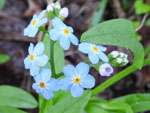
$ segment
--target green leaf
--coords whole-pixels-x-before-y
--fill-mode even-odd
[[[6,1],[7,0],[0,0],[0,11],[2,9]]]
[[[132,109],[129,105],[124,102],[120,101],[110,101],[108,102],[107,102],[101,105],[101,107],[107,110],[114,111],[121,111],[127,113],[134,113]]]
[[[9,61],[10,57],[9,56],[4,54],[0,54],[0,64],[7,63],[5,62]]]
[[[54,58],[55,70],[56,74],[58,74],[62,72],[65,62],[64,57],[64,52],[62,48],[60,47],[59,42],[56,42],[54,45]]]
[[[93,104],[88,104],[85,108],[86,112],[89,113],[110,113],[105,110]]]
[[[0,85],[0,106],[9,106],[19,108],[36,108],[37,106],[37,102],[36,100],[32,95],[25,91],[19,88],[18,88],[11,86],[2,85],[1,87]]]
[[[120,46],[122,47],[131,49],[134,54],[134,64],[138,67],[136,68],[141,69],[143,64],[144,56],[144,51],[143,47],[137,39],[136,36],[135,30],[134,30],[132,22],[129,21],[124,19],[114,19],[112,20],[103,22],[83,33],[81,37],[81,42],[85,42],[99,44],[107,45]]]
[[[129,95],[121,97],[114,99],[112,100],[115,101],[121,101],[126,103],[130,105],[132,108],[134,112],[141,112],[145,111],[150,110],[150,94],[131,94],[133,95]]]
[[[65,62],[64,57],[64,52],[62,48],[60,47],[59,42],[55,42],[54,45],[54,58],[55,70],[56,74],[58,74],[62,72],[64,65]],[[51,51],[50,53],[51,48],[51,44],[50,39],[48,34],[45,34],[43,42],[45,45],[45,51],[44,52],[49,58],[50,60],[50,55]],[[50,67],[50,64],[49,66],[50,62],[47,66]]]
[[[82,113],[83,112],[83,110],[88,101],[88,102],[91,96],[91,91],[85,91],[84,94],[81,97],[75,98],[71,96],[70,91],[69,91],[69,95],[68,92],[66,93],[66,91],[63,91],[62,93],[64,92],[65,93],[65,95],[64,94],[62,94],[64,98],[61,98],[59,99],[59,102],[54,105],[47,113]],[[61,94],[59,94],[59,97]],[[66,95],[67,93],[68,95]],[[55,95],[56,96],[56,95]],[[57,98],[57,97],[56,98]],[[55,102],[55,101],[54,102]]]
[[[0,106],[0,113],[28,113],[21,110],[8,106]]]
[[[92,97],[92,99],[91,97],[89,102],[94,103],[103,103],[107,101],[101,98],[96,97]]]
[[[145,3],[140,0],[136,0],[136,2],[134,4],[135,12],[137,15],[144,14],[150,12],[150,5],[149,5]]]

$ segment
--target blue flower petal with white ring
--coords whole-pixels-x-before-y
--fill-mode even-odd
[[[27,27],[27,28],[24,29],[24,36],[33,37],[35,37],[36,33],[37,34],[39,27],[46,23],[47,23],[48,19],[47,18],[43,18],[46,12],[46,10],[43,10],[39,15],[38,17],[36,14],[34,14],[32,19],[30,23]]]
[[[74,45],[78,45],[79,41],[77,37],[73,34],[73,30],[72,27],[66,26],[62,21],[62,20],[57,17],[55,17],[52,21],[53,29],[50,30],[49,33],[51,39],[55,41],[59,41],[60,42],[60,46],[65,50],[68,50],[70,46],[71,41]]]
[[[47,64],[48,60],[48,57],[44,54],[43,54],[45,46],[44,45],[42,42],[39,42],[34,48],[34,46],[31,42],[30,45],[28,49],[29,54],[24,60],[25,67],[26,69],[30,69],[30,74],[33,76],[39,73],[39,71],[40,67],[41,67]]]
[[[65,90],[71,89],[71,95],[74,97],[80,97],[84,92],[84,88],[86,88],[90,89],[94,87],[95,85],[95,80],[93,76],[87,73],[89,73],[89,68],[88,64],[87,64],[83,62],[82,62],[80,63],[75,67],[71,65],[66,65],[63,70],[63,72],[66,77],[66,78],[61,79],[59,85],[60,85],[60,89]]]
[[[99,61],[100,58],[103,62],[108,62],[109,61],[108,57],[103,53],[107,50],[107,48],[101,45],[94,44],[88,43],[83,43],[85,42],[79,44],[79,48],[78,49],[82,52],[86,54],[88,54],[89,58],[89,59],[93,64],[97,64]]]
[[[46,67],[42,69],[40,73],[41,74],[39,74],[35,76],[34,77],[35,82],[32,86],[32,88],[36,90],[37,93],[41,93],[45,99],[49,100],[50,98],[54,97],[54,91],[58,91],[59,89],[58,80],[57,80],[53,78],[51,78],[51,70]]]

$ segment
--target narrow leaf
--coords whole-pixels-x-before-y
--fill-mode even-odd
[[[1,87],[0,85],[0,106],[9,106],[19,108],[36,108],[37,106],[37,102],[36,100],[32,95],[25,91],[19,88],[18,88],[11,86],[2,85]]]

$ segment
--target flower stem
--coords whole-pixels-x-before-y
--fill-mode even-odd
[[[136,70],[137,70],[137,68],[134,64],[132,65],[119,73],[114,76],[100,85],[93,90],[92,92],[92,96],[94,96],[98,94],[102,91],[107,88],[121,79],[125,77]],[[150,62],[150,56],[149,58],[144,60],[144,62],[143,66],[145,66],[149,64]]]
[[[42,103],[40,108],[40,112],[38,113],[45,113],[46,103],[47,105],[47,100],[42,97]],[[40,97],[40,99],[41,99],[41,98]]]

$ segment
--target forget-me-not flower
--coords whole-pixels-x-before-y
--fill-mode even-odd
[[[107,63],[102,64],[99,68],[99,72],[101,76],[109,76],[113,73],[113,69],[111,65]]]
[[[63,70],[63,72],[66,77],[66,78],[61,79],[60,82],[60,89],[65,90],[71,89],[71,95],[74,97],[78,97],[82,95],[84,91],[84,88],[93,88],[95,84],[95,80],[94,77],[87,73],[89,73],[89,68],[88,64],[86,64],[83,62],[82,62],[80,63],[75,67],[71,65],[66,65]]]
[[[26,69],[30,69],[30,74],[33,76],[39,73],[40,66],[42,66],[46,65],[48,61],[48,57],[44,54],[43,54],[45,47],[43,43],[41,42],[39,42],[34,48],[34,46],[31,42],[30,45],[28,49],[29,54],[24,60],[25,67]]]
[[[57,80],[53,78],[51,78],[51,70],[46,67],[42,69],[40,73],[41,74],[37,74],[39,75],[34,76],[35,83],[32,85],[33,89],[35,89],[37,93],[41,93],[44,97],[44,98],[48,100],[49,99],[53,97],[54,97],[54,93],[52,92],[57,91],[58,91],[59,87],[58,82],[59,84],[58,80]]]
[[[43,10],[39,15],[38,17],[36,14],[34,14],[32,19],[30,23],[27,27],[27,28],[24,29],[24,35],[27,36],[31,37],[35,37],[36,33],[37,34],[39,27],[46,23],[48,20],[47,18],[43,18],[46,12],[46,10]]]
[[[108,62],[109,60],[107,56],[102,52],[104,52],[108,49],[107,48],[101,45],[99,45],[88,43],[83,43],[85,42],[79,44],[79,50],[84,53],[87,54],[88,54],[89,58],[89,59],[93,64],[97,64],[99,61],[100,58],[103,62]]]
[[[50,33],[50,38],[55,41],[59,41],[58,40],[60,41],[60,45],[64,50],[68,50],[70,46],[70,42],[71,42],[75,45],[78,45],[79,42],[77,37],[73,34],[73,30],[72,27],[66,26],[62,21],[62,20],[56,17],[52,20],[52,24],[54,28],[50,30],[49,35]]]

